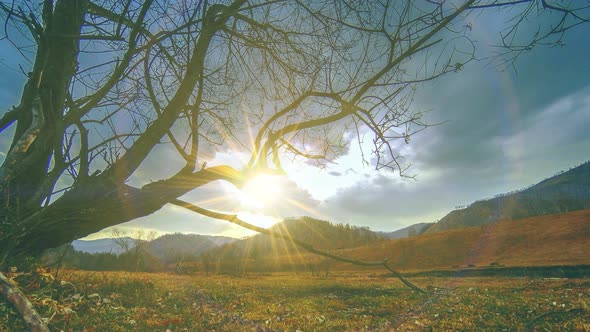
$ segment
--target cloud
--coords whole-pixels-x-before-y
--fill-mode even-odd
[[[433,221],[452,206],[457,204],[458,196],[461,196],[458,187],[443,187],[442,182],[430,183],[408,180],[399,180],[383,175],[377,175],[361,181],[347,188],[339,190],[336,194],[324,201],[321,206],[322,211],[334,217],[335,221],[352,223],[356,225],[368,226],[377,230],[393,230],[412,223]]]
[[[369,171],[368,176],[347,187],[339,189],[322,203],[321,210],[339,220],[372,227],[376,229],[390,230],[414,223],[434,221],[442,217],[456,206],[491,197],[495,194],[520,188],[537,182],[559,170],[565,169],[588,159],[590,148],[590,132],[586,129],[590,119],[590,86],[559,98],[530,114],[517,132],[498,132],[493,136],[463,135],[459,133],[450,137],[446,136],[447,132],[437,132],[436,140],[423,142],[422,149],[414,156],[418,175],[416,182]]]
[[[502,148],[507,161],[512,167],[514,176],[529,179],[540,174],[552,174],[556,171],[567,168],[589,159],[588,151],[590,151],[590,132],[587,125],[590,121],[590,85],[556,100],[545,107],[538,110],[521,130],[513,135],[496,138],[495,143]]]
[[[279,197],[273,200],[272,204],[266,204],[263,208],[256,212],[262,213],[268,216],[272,216],[281,220],[288,217],[304,216],[305,215],[319,217],[320,213],[317,209],[320,203],[320,201],[316,199],[306,190],[302,188],[295,182],[286,176],[281,176],[274,179],[277,181],[276,186],[280,187]]]

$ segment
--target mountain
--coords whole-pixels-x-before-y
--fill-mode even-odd
[[[173,262],[181,258],[197,257],[206,251],[235,241],[238,239],[221,236],[212,236],[192,234],[183,234],[177,233],[175,234],[166,234],[150,242],[149,243],[146,248],[151,254],[167,262]]]
[[[120,246],[118,241],[126,241],[129,246],[133,246],[135,240],[128,237],[124,237],[119,239],[110,238],[106,238],[94,240],[75,240],[72,244],[75,250],[88,253],[109,253],[120,254],[125,250]]]
[[[537,184],[520,191],[497,195],[492,199],[477,201],[465,208],[452,211],[435,224],[428,228],[425,233],[433,233],[458,228],[488,224],[501,220],[514,220],[528,217],[562,213],[590,208],[590,161],[564,172],[559,172],[554,176],[544,180]]]
[[[404,238],[421,234],[435,223],[417,223],[406,227],[392,232],[375,232],[380,236],[385,238],[394,239]]]
[[[213,236],[190,234],[167,234],[148,242],[143,243],[144,247],[153,255],[164,260],[172,260],[180,255],[189,256],[197,256],[209,249],[233,242],[237,239],[220,236]],[[117,239],[113,238],[106,238],[95,240],[77,240],[72,243],[75,250],[88,253],[107,253],[122,254],[124,250],[119,243],[121,240],[126,241],[129,248],[133,248],[136,244],[136,239],[126,237]]]

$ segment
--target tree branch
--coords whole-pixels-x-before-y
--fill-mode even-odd
[[[221,220],[225,220],[245,228],[251,230],[277,238],[283,239],[293,243],[309,252],[343,262],[361,266],[382,266],[389,270],[407,286],[416,291],[422,293],[427,293],[426,291],[415,285],[403,277],[401,274],[390,267],[387,259],[373,262],[357,260],[350,258],[337,255],[318,249],[307,243],[300,241],[289,236],[286,236],[271,230],[253,225],[242,220],[233,214],[226,214],[208,210],[179,199],[173,199],[170,203],[208,217]]]
[[[475,2],[475,0],[468,0],[454,12],[443,20],[435,27],[404,52],[397,58],[386,66],[367,81],[354,96],[351,100],[352,103],[355,103],[362,98],[367,91],[382,77],[392,69],[401,63],[404,59],[408,58],[425,47],[424,44],[437,33],[444,28],[459,15]]]
[[[80,119],[100,102],[120,79],[131,62],[133,56],[135,51],[139,34],[142,29],[143,22],[153,1],[154,0],[147,0],[143,5],[129,37],[129,47],[122,57],[121,62],[117,65],[108,81],[95,93],[91,96],[87,97],[88,99],[85,105],[68,114],[65,119],[65,123],[70,124]]]
[[[50,332],[40,315],[37,313],[32,304],[18,288],[18,287],[10,282],[2,272],[0,272],[0,292],[14,307],[21,316],[31,331],[36,332]]]
[[[107,170],[103,174],[103,176],[119,182],[128,178],[139,166],[152,149],[160,140],[162,136],[166,134],[177,119],[178,115],[187,103],[199,78],[203,76],[206,55],[209,50],[209,46],[214,36],[224,25],[226,20],[229,19],[229,13],[224,13],[220,19],[214,15],[209,15],[205,20],[203,29],[196,43],[189,63],[184,78],[181,82],[178,89],[170,102],[159,117],[149,126],[139,139],[133,143],[133,144],[122,157]],[[245,1],[237,1],[228,8],[238,7]]]
[[[19,110],[18,108],[14,108],[11,110],[6,112],[0,119],[0,133],[1,133],[7,128],[11,125],[17,120],[18,120],[19,114]]]
[[[517,4],[524,3],[529,3],[535,0],[515,0],[517,1],[499,2],[495,2],[490,4],[478,5],[471,6],[467,9],[480,9],[497,7],[510,6]]]
[[[5,186],[17,173],[17,168],[23,169],[22,159],[26,157],[27,152],[32,143],[36,140],[45,122],[41,100],[38,95],[34,100],[31,107],[32,119],[30,126],[23,134],[10,151],[6,157],[3,164],[0,168],[0,188]]]

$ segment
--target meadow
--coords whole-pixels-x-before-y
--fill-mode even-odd
[[[308,274],[281,274],[265,275],[251,274],[240,277],[224,275],[181,275],[158,273],[98,272],[62,271],[58,279],[43,269],[33,273],[11,274],[11,278],[26,290],[41,315],[47,319],[51,331],[473,331],[590,331],[590,279],[540,278],[440,278],[418,277],[410,279],[430,292],[426,295],[415,292],[405,287],[397,279],[366,272],[337,272],[329,276],[313,277]],[[6,303],[0,301],[0,331],[24,331],[23,322]]]

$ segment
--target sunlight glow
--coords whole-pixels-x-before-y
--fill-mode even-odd
[[[238,194],[238,199],[243,206],[249,208],[260,209],[271,206],[279,201],[283,193],[278,176],[265,174],[260,174],[249,180]]]
[[[257,213],[243,212],[238,213],[238,218],[239,218],[249,223],[259,227],[268,228],[276,224],[279,220],[270,216],[265,215]]]

